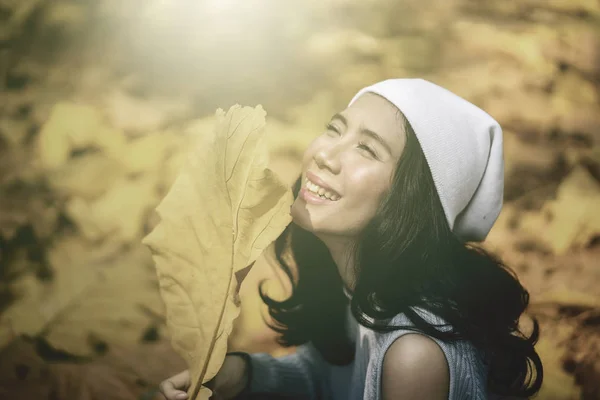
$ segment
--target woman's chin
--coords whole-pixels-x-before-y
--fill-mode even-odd
[[[308,231],[313,232],[315,228],[315,224],[310,214],[302,200],[296,199],[292,206],[291,211],[292,222],[294,223],[303,229]]]
[[[308,219],[308,213],[306,209],[302,208],[302,205],[298,204],[298,200],[296,200],[293,204],[291,208],[290,214],[292,218],[292,222],[304,228],[304,224],[305,226]]]

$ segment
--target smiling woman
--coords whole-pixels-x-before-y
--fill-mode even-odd
[[[339,258],[344,255],[343,247],[351,243],[355,236],[359,234],[375,214],[385,194],[389,191],[392,174],[403,150],[405,143],[405,137],[398,111],[389,101],[378,95],[371,93],[366,93],[344,111],[334,116],[323,134],[319,136],[310,144],[303,157],[303,181],[308,179],[308,186],[304,186],[300,191],[299,201],[295,202],[292,208],[292,215],[296,224],[311,232],[325,242],[329,248],[339,248]],[[328,189],[334,191],[340,198],[335,202],[321,201],[308,193],[316,186],[324,192]],[[338,266],[346,264],[339,261]]]
[[[492,395],[531,396],[539,391],[543,375],[542,364],[534,347],[539,334],[536,320],[529,336],[519,330],[519,320],[528,305],[528,293],[503,263],[473,243],[484,241],[501,210],[504,184],[502,129],[486,112],[443,88],[422,79],[390,79],[360,90],[346,109],[336,114],[304,153],[302,172],[294,187],[293,222],[274,243],[275,256],[294,285],[291,297],[277,302],[258,288],[273,320],[270,327],[280,334],[278,341],[285,346],[299,346],[297,353],[277,359],[267,354],[230,353],[213,383],[216,391],[223,398],[268,398],[275,395],[315,399],[485,399]],[[288,251],[298,267],[295,274],[285,260]],[[164,395],[171,400],[179,392],[169,389]],[[232,373],[233,359],[240,367]]]

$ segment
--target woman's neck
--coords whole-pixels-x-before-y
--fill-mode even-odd
[[[331,238],[320,238],[328,248],[333,260],[337,266],[338,272],[346,288],[352,291],[354,288],[355,283],[354,264],[352,254],[352,242],[347,239]]]

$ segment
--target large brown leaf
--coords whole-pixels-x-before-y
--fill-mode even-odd
[[[239,314],[236,273],[251,264],[291,221],[289,210],[293,200],[291,192],[267,167],[268,152],[263,140],[265,111],[259,106],[252,108],[235,105],[226,113],[220,109],[216,111],[217,123],[214,132],[197,132],[197,140],[187,161],[169,192],[157,208],[161,221],[143,241],[152,250],[157,269],[161,293],[166,304],[167,323],[171,333],[173,346],[188,363],[192,378],[191,397],[209,398],[211,391],[201,385],[213,377],[221,367],[227,348],[227,339],[232,330],[234,320]]]

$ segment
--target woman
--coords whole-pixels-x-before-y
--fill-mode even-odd
[[[492,395],[527,397],[539,392],[543,374],[541,362],[534,348],[539,333],[536,320],[530,337],[520,332],[517,322],[528,305],[528,294],[515,277],[499,260],[470,243],[484,240],[500,212],[503,194],[502,130],[498,123],[481,109],[437,85],[421,79],[389,79],[360,90],[345,110],[333,117],[322,134],[311,143],[303,159],[302,174],[294,188],[296,198],[292,208],[293,223],[280,235],[274,246],[277,259],[293,283],[292,296],[278,303],[259,289],[283,346],[299,346],[295,354],[275,359],[267,354],[229,353],[220,372],[210,383],[216,398],[281,398],[454,400],[487,398]],[[185,371],[161,383],[161,391],[167,399],[185,399],[190,375]],[[285,249],[290,249],[297,267],[297,275],[285,261]]]

